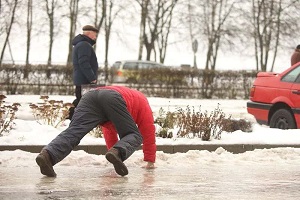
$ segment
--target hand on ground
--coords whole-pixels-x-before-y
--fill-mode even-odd
[[[154,164],[155,163],[150,162],[146,162],[148,163],[144,166],[142,167],[148,169],[152,169],[156,168]]]

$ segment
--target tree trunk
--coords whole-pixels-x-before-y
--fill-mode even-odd
[[[143,53],[144,39],[145,32],[146,20],[148,13],[148,8],[149,0],[142,0],[140,6],[141,4],[141,15],[140,30],[139,43],[138,60],[141,60],[142,58]]]
[[[100,32],[103,22],[105,18],[105,8],[106,0],[102,0],[101,10],[102,12],[100,19],[101,20],[98,19],[99,15],[98,10],[98,0],[95,0],[95,23],[94,21],[95,26],[99,31]],[[96,51],[97,46],[97,42],[98,38],[97,36],[96,42],[94,46],[94,50]]]
[[[31,44],[31,40],[32,24],[32,0],[28,0],[27,9],[27,35],[26,56],[26,61],[24,73],[24,78],[28,78],[29,69],[28,68],[30,67],[29,64],[30,46]]]
[[[73,48],[72,41],[75,36],[76,26],[77,19],[78,15],[78,5],[80,0],[71,0],[69,8],[70,10],[70,24],[69,41],[69,47],[67,61],[67,65],[71,65],[72,63],[72,50]]]
[[[3,48],[2,48],[0,60],[0,67],[2,66],[3,58],[4,58],[4,54],[6,47],[7,43],[8,43],[11,30],[12,27],[15,21],[15,15],[17,6],[19,2],[17,1],[19,0],[14,0],[13,8],[11,14],[10,22],[7,29],[6,30],[6,36],[4,42]]]

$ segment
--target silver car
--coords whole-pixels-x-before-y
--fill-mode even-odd
[[[128,76],[130,72],[133,72],[142,69],[147,69],[163,67],[164,65],[152,61],[132,60],[125,60],[123,61],[117,61],[113,64],[111,68],[112,72],[112,82],[117,83],[123,83],[134,82],[131,77]]]

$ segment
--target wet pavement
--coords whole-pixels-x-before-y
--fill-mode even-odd
[[[118,176],[111,167],[93,166],[57,166],[55,169],[58,176],[55,178],[49,178],[41,175],[37,166],[24,167],[20,166],[0,168],[0,199],[28,199],[32,200],[39,199],[147,199],[160,199],[164,200],[169,199],[234,199],[265,199],[299,199],[300,177],[299,163],[295,163],[291,162],[287,163],[282,162],[269,164],[265,162],[261,163],[257,162],[237,162],[231,161],[227,163],[214,162],[196,165],[182,167],[182,163],[178,166],[158,167],[153,170],[149,170],[139,167],[129,167],[129,175],[125,177]]]

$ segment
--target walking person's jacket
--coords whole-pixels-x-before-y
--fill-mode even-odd
[[[80,34],[73,39],[72,43],[74,47],[73,48],[72,56],[73,64],[73,79],[74,85],[79,86],[83,85],[84,84],[90,84],[92,81],[97,80],[98,66],[97,58],[93,48],[92,46],[95,44],[95,41],[84,35]]]

